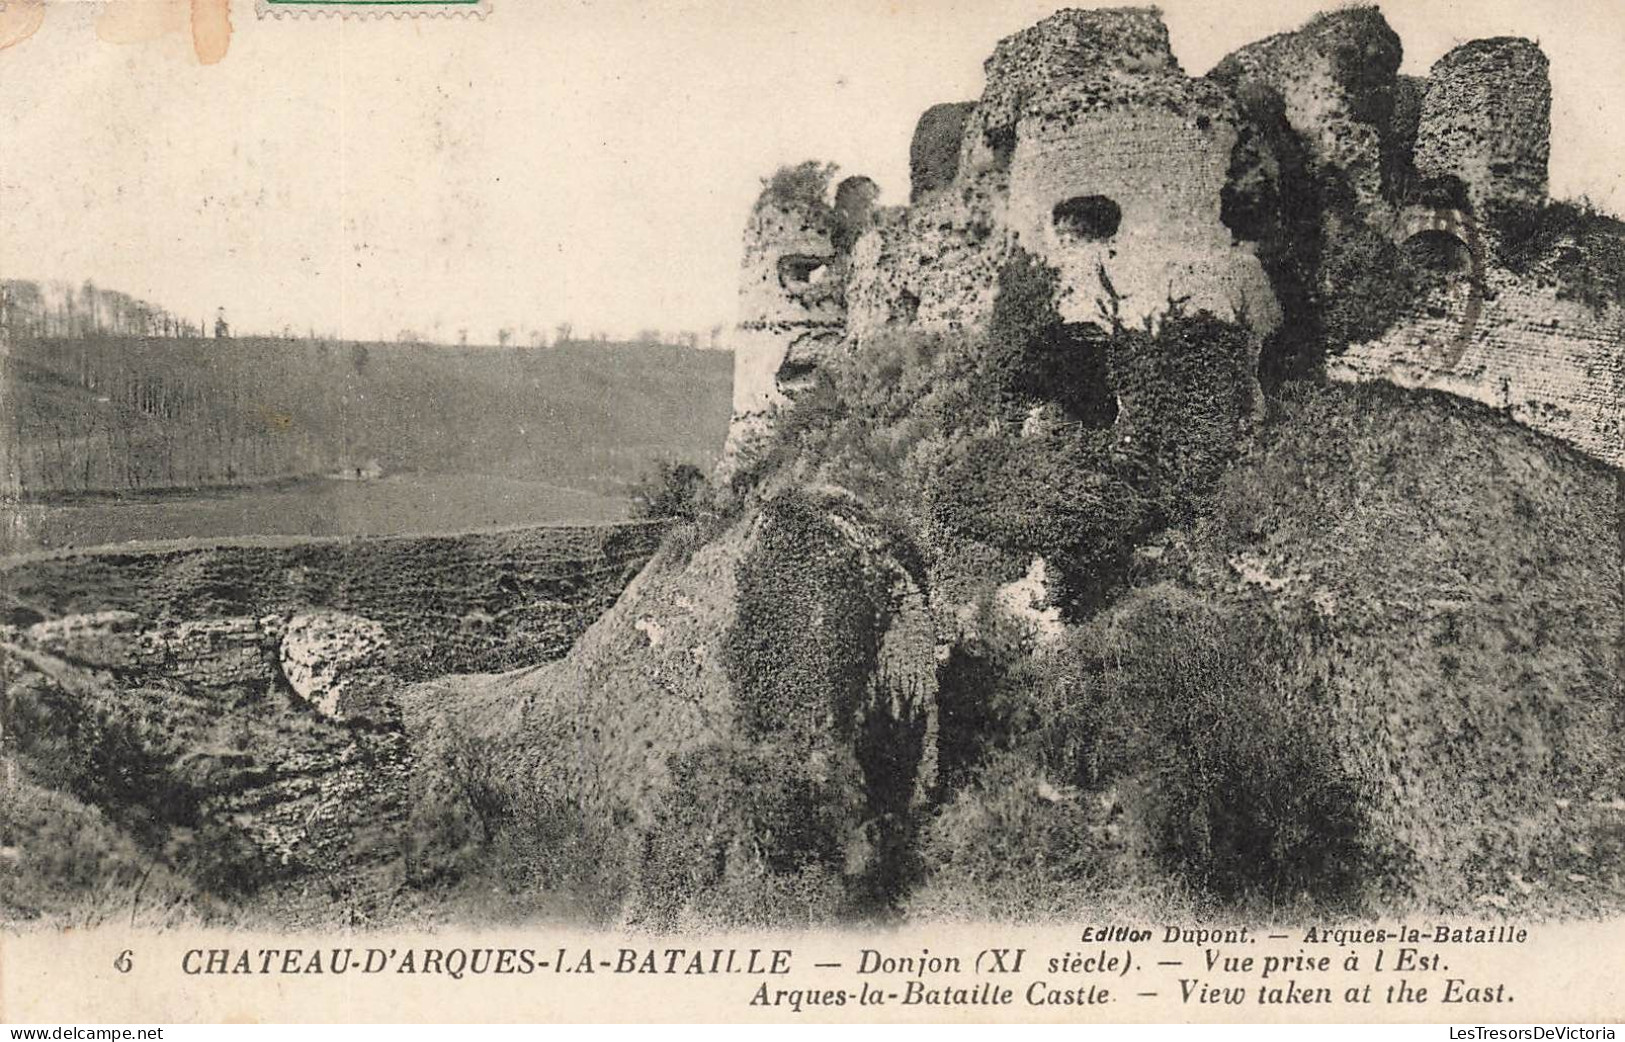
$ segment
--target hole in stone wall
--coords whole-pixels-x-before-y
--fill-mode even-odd
[[[786,359],[780,366],[775,375],[775,379],[780,389],[795,388],[810,382],[817,370],[817,366],[812,362],[804,360],[792,360]]]
[[[920,296],[905,288],[894,300],[889,310],[889,321],[894,324],[910,325],[916,320],[921,302]]]
[[[1430,229],[1411,236],[1404,244],[1405,251],[1413,262],[1426,270],[1443,273],[1464,273],[1470,271],[1472,264],[1471,250],[1462,239],[1447,231]]]
[[[1437,209],[1457,209],[1465,211],[1471,211],[1470,195],[1466,183],[1454,175],[1445,174],[1422,179],[1410,190],[1408,202]]]
[[[1115,201],[1103,195],[1089,195],[1070,198],[1056,205],[1052,214],[1054,225],[1063,241],[1104,241],[1116,234],[1121,223],[1121,209]]]
[[[803,289],[819,281],[827,271],[827,259],[806,255],[790,254],[781,257],[777,263],[778,276],[781,287],[790,290]]]
[[[991,127],[984,129],[983,138],[992,155],[995,168],[1008,169],[1012,159],[1016,141],[1015,126]]]

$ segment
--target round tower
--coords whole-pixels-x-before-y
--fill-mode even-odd
[[[1509,205],[1530,206],[1543,204],[1547,199],[1551,95],[1548,60],[1537,44],[1524,38],[1503,37],[1471,41],[1449,52],[1432,67],[1417,132],[1415,164],[1421,178],[1452,176],[1463,181],[1475,211],[1481,218],[1487,210]]]

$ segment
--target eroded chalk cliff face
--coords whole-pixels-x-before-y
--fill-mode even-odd
[[[376,622],[337,613],[214,619],[153,626],[129,612],[107,611],[0,631],[0,675],[6,684],[4,712],[8,727],[6,797],[26,806],[23,786],[42,785],[91,808],[146,850],[149,870],[160,865],[216,899],[255,895],[263,909],[285,924],[371,920],[391,904],[401,880],[400,836],[408,818],[414,764],[387,669],[388,644]],[[53,855],[46,842],[9,814],[3,824],[28,872]],[[44,912],[14,898],[2,909],[6,919]]]
[[[1424,80],[1398,75],[1402,43],[1374,6],[1319,15],[1302,28],[1241,48],[1203,77],[1188,77],[1170,51],[1166,29],[1153,9],[1066,10],[1001,42],[986,63],[986,87],[978,101],[935,105],[922,116],[912,141],[910,205],[881,208],[844,232],[835,208],[814,194],[790,203],[766,191],[747,228],[736,360],[736,411],[724,476],[824,359],[884,330],[958,331],[986,328],[1002,268],[1019,252],[1042,260],[1061,275],[1060,309],[1067,322],[1138,324],[1180,299],[1187,308],[1245,320],[1262,345],[1275,333],[1296,341],[1318,336],[1318,313],[1345,291],[1346,269],[1320,266],[1342,237],[1370,232],[1406,252],[1427,286],[1400,314],[1331,347],[1331,375],[1434,387],[1507,408],[1520,420],[1617,465],[1625,450],[1611,435],[1621,426],[1619,303],[1593,300],[1589,312],[1560,308],[1557,324],[1536,322],[1557,281],[1534,265],[1509,263],[1520,219],[1546,206],[1550,97],[1547,61],[1536,43],[1514,37],[1474,41],[1447,53]],[[1578,256],[1617,249],[1621,230],[1598,225],[1584,235],[1542,245],[1545,253]],[[1374,253],[1356,266],[1391,266]]]
[[[404,697],[413,678],[556,659],[609,605],[654,549],[661,525],[533,529],[453,537],[297,541],[82,552],[11,559],[0,577],[0,923],[92,924],[110,916],[157,925],[207,920],[311,927],[405,921],[415,904],[411,887],[435,871],[415,813],[434,792],[444,745],[431,707]]]

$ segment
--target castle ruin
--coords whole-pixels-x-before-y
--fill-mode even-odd
[[[1291,311],[1340,292],[1321,272],[1303,276],[1293,239],[1344,235],[1352,221],[1376,230],[1437,279],[1377,336],[1328,351],[1323,371],[1334,380],[1382,380],[1445,391],[1488,404],[1613,466],[1625,465],[1625,311],[1616,300],[1576,300],[1544,264],[1512,264],[1502,217],[1545,207],[1551,102],[1547,60],[1536,43],[1514,37],[1472,41],[1443,56],[1425,79],[1398,75],[1402,43],[1374,6],[1320,15],[1302,28],[1243,47],[1202,77],[1187,76],[1174,56],[1160,15],[1152,9],[1065,10],[1000,42],[988,61],[982,98],[928,108],[910,144],[910,205],[876,208],[877,188],[865,177],[843,181],[834,201],[781,183],[765,190],[746,227],[735,366],[735,415],[724,472],[809,382],[823,360],[884,329],[974,330],[990,319],[1001,268],[1023,250],[1060,273],[1059,311],[1067,322],[1103,322],[1104,294],[1123,323],[1140,323],[1174,301],[1249,324],[1257,341],[1300,335]],[[1583,268],[1592,253],[1617,254],[1618,235],[1613,243],[1562,242],[1555,249]]]

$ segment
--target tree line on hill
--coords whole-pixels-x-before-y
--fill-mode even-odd
[[[14,337],[0,365],[9,399],[4,431],[21,493],[28,497],[233,485],[342,473],[371,475],[404,471],[481,474],[615,492],[640,476],[654,460],[670,458],[707,466],[723,444],[729,412],[732,361],[725,353],[662,345],[572,343],[549,351],[253,337],[235,337],[226,349],[216,339],[102,335],[68,338]]]
[[[19,279],[0,280],[0,329],[15,337],[75,337],[98,336],[182,337],[202,335],[203,324],[190,322],[162,307],[119,291],[103,288],[88,280],[77,287],[66,280],[39,281]]]

